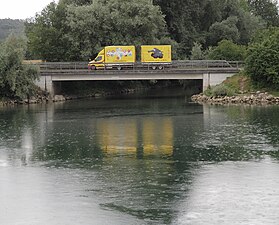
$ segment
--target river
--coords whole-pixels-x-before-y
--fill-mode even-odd
[[[229,225],[233,224],[258,225],[278,224],[279,218],[279,106],[213,106],[190,103],[184,97],[163,95],[159,97],[150,95],[132,96],[117,98],[101,98],[42,105],[35,105],[1,108],[0,113],[0,225],[53,225],[154,224]]]

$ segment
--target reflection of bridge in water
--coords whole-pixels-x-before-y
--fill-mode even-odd
[[[227,78],[235,74],[242,68],[242,62],[231,62],[220,60],[214,60],[210,61],[206,60],[197,61],[193,60],[187,60],[185,61],[174,61],[173,63],[160,70],[155,70],[147,64],[144,65],[140,64],[135,64],[130,69],[124,70],[110,70],[106,69],[97,71],[88,70],[86,62],[70,62],[66,63],[62,62],[56,63],[39,63],[40,71],[40,79],[37,83],[38,86],[54,95],[55,93],[55,83],[69,81],[109,81],[116,80],[114,81],[123,80],[203,80],[203,90],[204,90],[213,85],[219,84]]]

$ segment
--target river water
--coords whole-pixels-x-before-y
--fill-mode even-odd
[[[279,224],[279,106],[213,106],[190,103],[183,97],[174,97],[131,96],[121,98],[93,99],[43,105],[34,105],[0,109],[0,225],[69,225],[130,224],[183,224],[200,225],[231,224],[260,225]]]

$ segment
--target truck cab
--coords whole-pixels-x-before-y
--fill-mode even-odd
[[[104,69],[105,59],[105,51],[103,48],[98,54],[94,60],[93,60],[88,63],[88,68],[92,70],[103,69]]]

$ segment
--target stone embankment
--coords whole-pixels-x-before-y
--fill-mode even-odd
[[[0,98],[0,106],[11,105],[31,104],[35,104],[51,102],[61,102],[69,100],[79,99],[86,98],[96,98],[118,94],[129,94],[134,93],[138,90],[136,89],[123,89],[123,90],[111,92],[105,92],[105,91],[98,93],[94,93],[86,95],[70,95],[72,96],[66,95],[55,95],[52,97],[48,95],[44,95],[42,94],[35,97],[31,97],[30,99],[18,100],[10,100],[12,99],[2,100]],[[144,90],[142,89],[137,89],[140,90]]]
[[[14,105],[29,104],[35,104],[47,102],[49,101],[48,97],[43,96],[40,96],[36,97],[31,97],[30,99],[18,100],[7,99],[5,100],[0,100],[0,106],[10,105]]]
[[[230,96],[232,97],[227,96],[209,97],[202,94],[194,95],[191,97],[192,101],[199,103],[220,104],[242,104],[257,105],[278,104],[279,104],[279,97],[275,97],[272,95],[266,92],[262,93],[263,92],[255,92],[257,93],[253,93],[242,95]]]

